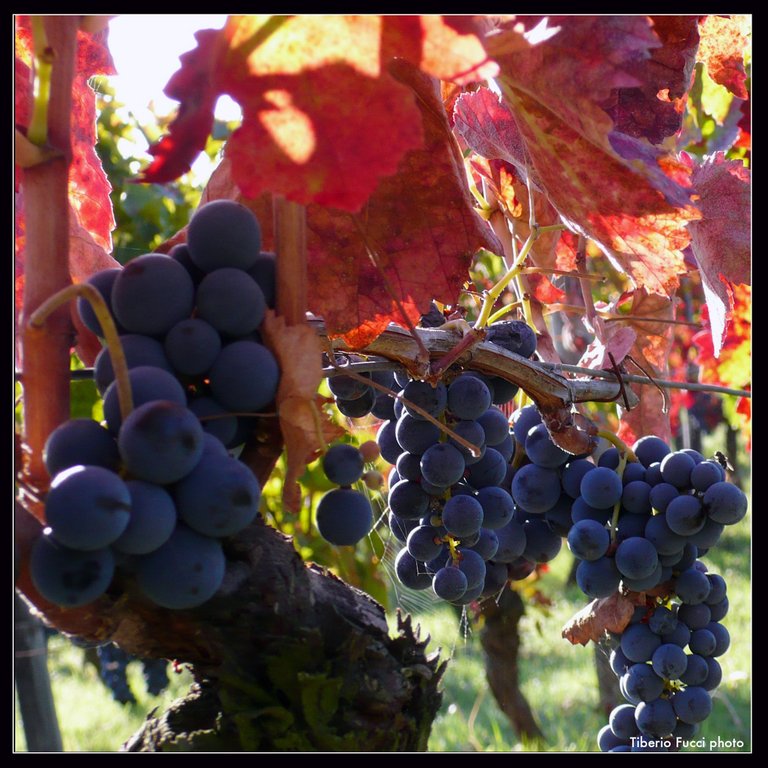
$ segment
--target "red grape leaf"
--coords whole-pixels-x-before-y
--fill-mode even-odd
[[[621,634],[629,623],[637,605],[637,597],[633,597],[633,592],[626,596],[617,592],[607,597],[595,599],[571,617],[562,629],[561,636],[573,645],[580,644],[585,646],[591,641],[597,642],[603,639],[606,632]]]
[[[315,280],[310,298],[310,310],[324,318],[330,335],[343,335],[349,344],[361,348],[381,333],[389,322],[406,324],[395,297],[413,323],[428,311],[431,299],[453,305],[465,280],[473,254],[481,247],[500,253],[502,248],[486,224],[475,212],[471,196],[466,187],[463,161],[457,149],[442,104],[436,82],[403,61],[393,63],[393,73],[417,93],[425,134],[425,148],[408,152],[401,162],[397,174],[383,179],[358,216],[314,205],[308,207],[308,267]],[[373,264],[368,249],[376,256]]]
[[[454,305],[467,275],[473,254],[482,246],[500,253],[502,248],[485,222],[475,213],[472,198],[466,187],[463,161],[456,148],[435,82],[401,60],[394,71],[417,92],[426,136],[426,147],[409,152],[401,162],[399,172],[381,182],[359,216],[314,204],[307,207],[307,237],[308,267],[313,279],[309,310],[324,318],[330,335],[344,335],[349,343],[361,347],[380,335],[389,322],[406,323],[393,296],[397,297],[414,325],[429,308],[432,299]],[[271,205],[267,196],[249,199],[235,182],[232,157],[227,153],[210,180],[201,202],[220,197],[235,198],[254,210],[262,223],[266,249],[271,245]],[[163,251],[186,238],[181,233],[160,247]],[[366,248],[372,248],[379,267],[374,266]]]
[[[180,56],[181,68],[173,75],[164,89],[164,93],[170,98],[180,102],[177,114],[170,126],[169,133],[147,150],[154,158],[137,181],[166,183],[174,180],[190,169],[193,162],[204,147],[213,125],[215,104],[221,91],[214,79],[215,72],[222,41],[220,31],[207,29],[195,32],[198,47]]]
[[[699,377],[701,381],[736,388],[749,388],[751,380],[752,292],[751,286],[743,284],[734,284],[729,287],[733,308],[729,315],[726,326],[726,331],[719,357],[715,357],[712,333],[707,329],[693,335],[692,342],[699,348],[695,363],[700,367]],[[702,320],[706,321],[710,314],[708,306],[702,308]]]
[[[726,161],[724,153],[718,152],[693,168],[693,184],[700,197],[699,203],[702,213],[702,219],[689,224],[692,248],[699,266],[707,303],[715,357],[719,356],[726,330],[726,319],[732,305],[728,283],[751,283],[751,195],[750,174],[741,161]]]
[[[486,159],[499,159],[520,165],[525,162],[525,145],[512,112],[490,88],[481,87],[475,91],[461,94],[456,101],[454,109],[454,126],[457,133],[462,136],[469,146]]]
[[[696,16],[652,16],[653,29],[661,41],[661,46],[650,51],[650,57],[643,56],[641,51],[637,53],[637,60],[631,71],[642,83],[637,87],[616,88],[602,105],[614,121],[617,130],[634,137],[644,137],[654,144],[659,144],[668,136],[675,134],[681,127],[686,95],[691,83],[699,36]]]
[[[622,18],[608,17],[552,18],[552,22],[561,30],[551,38],[534,46],[496,56],[502,71],[499,82],[530,155],[534,182],[540,186],[560,215],[578,231],[596,241],[617,268],[629,274],[636,284],[658,293],[673,292],[684,269],[682,252],[689,240],[684,225],[698,216],[689,199],[687,166],[646,144],[612,130],[611,119],[600,106],[613,88],[635,86],[640,82],[624,71],[643,50],[660,46],[645,17]],[[504,49],[504,38],[518,33],[508,30],[489,40],[490,53]],[[600,48],[600,41],[611,40],[611,46]]]
[[[667,378],[668,361],[672,340],[672,325],[665,321],[674,319],[674,301],[668,297],[650,293],[643,289],[638,289],[620,298],[616,304],[617,309],[631,300],[627,319],[612,321],[607,324],[630,328],[636,333],[636,340],[629,352],[630,357],[639,364],[625,363],[626,371],[633,375],[645,375],[638,365],[647,373],[654,378]],[[644,435],[656,435],[667,441],[671,440],[671,432],[669,414],[664,412],[665,397],[650,381],[645,385],[627,384],[640,398],[639,404],[629,412],[619,407],[620,424],[617,435],[629,445]]]
[[[620,326],[615,323],[608,324],[605,338],[595,338],[585,351],[579,361],[577,366],[598,369],[612,369],[612,363],[608,353],[611,353],[617,365],[620,365],[635,343],[637,334],[634,328],[627,326]]]
[[[226,92],[243,106],[243,123],[229,141],[234,179],[245,196],[255,198],[268,189],[301,204],[318,203],[357,213],[382,178],[394,173],[406,151],[422,146],[421,120],[411,91],[389,75],[386,65],[390,57],[405,57],[428,72],[461,82],[496,73],[478,37],[478,23],[473,18],[298,15],[285,17],[231,16],[222,31],[198,33],[198,48],[182,56],[182,69],[173,76],[165,93],[182,102],[178,120],[172,124],[170,134],[149,150],[155,159],[142,178],[147,181],[169,181],[188,168],[203,147],[211,125],[216,96]]]
[[[739,99],[748,99],[749,95],[746,86],[746,74],[744,66],[744,53],[747,48],[746,30],[751,30],[751,18],[744,16],[726,16],[708,15],[699,23],[701,38],[696,60],[703,62],[711,79],[724,86]]]
[[[647,58],[649,50],[661,45],[646,16],[549,16],[546,27],[557,30],[550,38],[531,44],[542,36],[533,37],[534,25],[541,22],[542,17],[530,16],[517,21],[502,24],[500,33],[487,39],[488,52],[497,59],[501,70],[501,80],[528,94],[575,131],[600,145],[605,143],[605,135],[612,126],[611,121],[600,105],[609,97],[612,89],[642,85],[634,72],[639,58]],[[521,21],[527,30],[524,34],[517,30]],[[512,50],[507,50],[511,38],[516,44]],[[518,114],[515,103],[510,103],[516,118]],[[525,38],[527,45],[520,45],[520,38]]]
[[[317,391],[323,375],[321,366],[322,350],[319,338],[313,328],[305,324],[287,326],[283,318],[268,309],[261,329],[266,343],[276,356],[280,367],[281,375],[276,401],[287,458],[287,464],[282,496],[284,505],[291,512],[298,512],[301,500],[300,489],[297,481],[306,469],[306,465],[313,460],[324,447],[345,434],[345,430],[324,416],[317,399]]]

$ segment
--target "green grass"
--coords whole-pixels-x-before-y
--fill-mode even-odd
[[[435,752],[494,751],[560,752],[597,751],[595,736],[606,721],[598,709],[597,683],[591,647],[572,646],[560,636],[562,625],[587,601],[577,588],[564,586],[572,557],[564,549],[542,580],[541,589],[554,603],[547,612],[530,605],[521,623],[522,644],[520,662],[521,686],[546,737],[546,743],[522,743],[496,704],[485,679],[483,654],[478,634],[450,608],[438,603],[414,614],[415,621],[432,637],[431,648],[442,647],[443,657],[452,657],[443,680],[444,702],[433,726],[428,749]],[[188,672],[172,676],[171,688],[158,698],[147,695],[137,661],[128,666],[129,679],[138,703],[126,706],[113,701],[92,665],[84,663],[84,652],[57,635],[49,641],[49,666],[64,748],[67,752],[115,752],[141,725],[149,712],[157,706],[161,712],[173,699],[185,693],[191,680]],[[731,633],[732,645],[721,659],[724,680],[714,695],[713,711],[697,738],[705,739],[704,751],[709,751],[709,740],[739,739],[744,745],[733,749],[715,747],[713,751],[751,751],[751,647],[750,515],[740,524],[726,529],[717,547],[703,558],[712,571],[722,574],[727,581],[730,610],[723,622]],[[26,751],[22,725],[17,713],[15,750]]]

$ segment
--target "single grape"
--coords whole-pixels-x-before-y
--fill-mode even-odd
[[[665,456],[661,463],[661,469],[663,480],[682,490],[690,487],[690,481],[691,473],[695,465],[695,461],[687,454],[680,451],[676,451]]]
[[[239,269],[227,267],[222,267],[209,272],[198,286],[196,296],[197,313],[202,320],[206,321],[220,333],[230,337],[244,336],[257,329],[263,320],[266,309],[266,301],[258,283],[246,273]]]
[[[522,557],[540,563],[545,563],[555,559],[562,546],[562,538],[557,534],[553,532],[544,519],[531,519],[522,524],[526,535],[526,546]]]
[[[691,724],[701,722],[709,716],[712,710],[712,702],[711,697],[707,691],[702,687],[694,686],[690,686],[685,689],[674,694],[671,700],[674,711],[678,718],[682,721]]]
[[[664,681],[654,670],[651,665],[644,663],[634,663],[630,661],[630,665],[622,679],[628,698],[638,703],[643,701],[647,702],[657,699],[664,690]]]
[[[67,547],[85,551],[102,549],[113,543],[125,530],[129,523],[131,508],[130,492],[124,481],[115,473],[100,466],[76,465],[65,470],[54,477],[47,496],[45,508],[47,524],[51,526],[57,541]]]
[[[509,493],[497,486],[488,486],[478,490],[477,499],[483,510],[482,524],[484,528],[497,529],[504,527],[512,518],[514,510],[514,502]]]
[[[487,447],[484,454],[481,459],[467,467],[466,477],[467,481],[472,488],[479,490],[485,487],[494,486],[498,486],[505,478],[507,471],[507,465],[502,454],[493,448]]]
[[[418,590],[422,590],[431,586],[433,580],[431,575],[425,571],[420,563],[404,548],[398,554],[395,560],[395,572],[401,584],[411,589]]]
[[[568,534],[567,539],[569,548],[578,559],[591,561],[596,560],[605,555],[610,544],[610,536],[606,528],[595,521],[586,519],[574,524]]]
[[[616,550],[615,557],[616,566],[622,575],[630,579],[642,579],[652,574],[658,565],[658,554],[652,543],[645,538],[637,537],[632,537],[621,542]]]
[[[608,723],[615,736],[620,739],[630,739],[634,736],[637,736],[640,732],[635,721],[635,708],[630,704],[621,704],[617,707],[614,707],[608,719]]]
[[[336,405],[339,411],[344,415],[350,418],[361,418],[367,416],[371,411],[375,402],[375,393],[373,389],[369,387],[367,391],[359,398],[351,400],[336,399]]]
[[[418,561],[425,562],[432,560],[439,555],[443,547],[443,543],[438,529],[430,525],[420,525],[409,532],[406,542],[408,552]]]
[[[484,515],[483,508],[480,501],[468,495],[458,495],[451,498],[445,503],[442,516],[444,526],[450,534],[459,538],[468,536],[479,531],[483,523]]]
[[[660,645],[653,653],[651,660],[653,668],[657,675],[667,680],[678,680],[685,671],[687,667],[687,657],[684,651],[678,645],[669,643]]]
[[[477,422],[482,427],[485,437],[485,443],[490,446],[495,446],[500,444],[506,440],[510,434],[510,426],[506,415],[499,409],[494,406],[487,409],[477,417]]]
[[[560,496],[560,485],[558,473],[554,469],[544,468],[533,463],[519,468],[512,481],[512,497],[516,503],[532,514],[543,514],[556,504]],[[585,478],[590,476],[595,473],[589,473]]]
[[[257,517],[261,493],[261,489],[257,479],[246,465],[231,457],[212,456],[199,462],[191,472],[181,479],[175,487],[174,492],[179,516],[189,527],[202,534],[213,537],[231,536],[243,529]]]
[[[156,339],[142,334],[122,334],[120,339],[128,370],[142,366],[150,366],[162,369],[173,375],[174,370],[164,350],[162,343]],[[109,347],[104,347],[97,356],[94,362],[94,381],[100,394],[104,395],[110,384],[114,381],[115,377]]]
[[[716,482],[707,489],[703,497],[703,507],[710,519],[716,523],[724,525],[731,525],[737,523],[746,515],[748,503],[746,495],[736,486],[727,482]]]
[[[587,596],[595,598],[606,597],[614,593],[618,588],[621,580],[621,576],[616,567],[613,558],[603,557],[593,561],[581,561],[576,570],[576,580],[579,587]]]
[[[665,456],[670,453],[670,449],[667,443],[657,436],[649,435],[641,438],[632,446],[632,450],[642,464],[647,468],[651,466],[651,464],[662,461]]]
[[[449,443],[439,443],[429,447],[421,457],[420,466],[423,479],[433,485],[446,488],[458,482],[463,477],[466,466],[461,452]]]
[[[706,575],[694,568],[689,568],[679,574],[675,581],[675,592],[683,603],[691,604],[695,604],[704,602],[708,596],[711,588],[709,580]]]
[[[220,541],[200,534],[180,523],[171,536],[160,548],[139,558],[136,568],[136,575],[138,586],[150,600],[162,607],[176,610],[196,608],[211,599],[218,590],[224,578],[226,562]]]
[[[621,500],[623,508],[631,513],[641,515],[649,515],[651,512],[650,494],[653,489],[645,481],[639,480],[628,482],[625,482]]]
[[[131,510],[128,524],[124,531],[112,544],[115,550],[129,554],[146,554],[158,548],[168,540],[176,526],[177,520],[177,512],[173,499],[166,489],[157,485],[138,480],[130,480],[126,482],[131,498]]]
[[[545,424],[541,423],[531,428],[527,435],[524,448],[529,459],[539,466],[554,469],[564,465],[572,456],[556,445],[552,440]]]
[[[486,341],[497,345],[509,351],[520,355],[525,358],[531,358],[536,350],[536,333],[526,322],[518,320],[496,322],[488,328],[486,335]]]
[[[698,654],[693,653],[686,656],[686,670],[681,674],[679,679],[687,686],[697,686],[703,684],[706,680],[709,673],[709,668],[704,657]]]
[[[373,525],[373,514],[368,497],[353,489],[338,488],[328,492],[321,498],[316,511],[316,525],[321,536],[330,543],[339,546],[354,546],[369,533]]]
[[[251,341],[235,341],[223,347],[212,367],[209,376],[212,395],[227,409],[238,412],[257,412],[271,403],[276,395],[280,374],[276,359],[266,347]]]
[[[219,199],[204,204],[197,209],[190,219],[187,230],[187,243],[193,263],[206,273],[222,267],[233,267],[242,270],[248,270],[254,267],[261,251],[261,229],[258,219],[247,207],[233,200]]]
[[[420,455],[424,453],[429,447],[438,443],[441,433],[438,426],[430,422],[414,418],[405,412],[397,421],[395,432],[397,442],[403,451]]]
[[[604,467],[597,467],[594,471],[588,472],[582,479],[580,487],[581,495],[590,506],[597,508],[610,508],[620,500],[623,492],[623,487],[620,477],[613,471]]]
[[[175,324],[191,315],[194,301],[194,285],[187,271],[177,262],[165,254],[151,253],[130,260],[116,278],[111,293],[111,301],[115,317],[128,332],[150,336],[161,336],[168,332]]]
[[[621,638],[621,648],[626,657],[635,662],[643,662],[650,661],[654,652],[662,643],[661,639],[657,634],[653,633],[647,625],[642,623],[630,625],[626,628]]]
[[[669,700],[660,698],[652,701],[639,703],[636,710],[636,721],[639,729],[643,734],[659,739],[669,735],[674,729],[677,723],[676,713]]]
[[[462,374],[452,381],[447,390],[447,408],[457,419],[468,420],[476,420],[490,408],[492,397],[488,387],[481,379],[471,375]]]
[[[443,382],[438,382],[435,387],[427,382],[415,380],[410,380],[402,392],[404,400],[403,404],[405,412],[414,419],[424,419],[423,415],[413,408],[411,404],[417,406],[436,418],[441,416],[447,405],[448,393],[447,388]]]
[[[341,486],[350,486],[361,478],[364,467],[364,459],[359,449],[355,446],[342,443],[337,443],[330,446],[322,459],[322,465],[325,475],[331,482]]]
[[[221,339],[217,330],[210,324],[199,317],[182,320],[172,327],[165,336],[164,347],[165,354],[176,372],[185,376],[200,376],[208,372],[221,351]]]
[[[78,607],[92,602],[103,594],[111,584],[115,566],[113,553],[108,547],[87,551],[76,550],[63,545],[52,536],[43,534],[39,537],[32,546],[29,565],[32,582],[43,597],[53,603],[68,608]]]
[[[64,470],[77,465],[95,465],[114,471],[118,470],[120,459],[115,440],[109,432],[97,422],[91,419],[80,418],[66,421],[51,432],[44,445],[43,458],[48,473],[52,477]]]
[[[706,512],[703,508],[701,502],[695,496],[687,495],[680,495],[670,501],[667,507],[665,518],[670,529],[681,536],[690,536],[702,530],[707,520]]]
[[[512,520],[500,528],[495,530],[499,541],[499,547],[494,557],[494,561],[505,563],[512,563],[522,556],[526,546],[526,535],[522,525],[514,520]]]
[[[197,417],[187,409],[173,402],[157,399],[135,408],[122,425],[118,438],[118,447],[125,467],[139,479],[163,485],[176,482],[192,471],[202,456],[203,448],[203,430]]]
[[[467,590],[468,585],[466,575],[457,567],[449,566],[442,568],[435,573],[432,583],[433,589],[436,595],[440,598],[447,601],[453,601],[462,597]]]

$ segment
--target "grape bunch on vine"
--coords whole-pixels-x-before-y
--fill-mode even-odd
[[[602,751],[690,750],[713,705],[730,641],[726,582],[706,561],[750,513],[742,485],[750,442],[705,451],[691,444],[692,425],[705,423],[701,392],[723,405],[718,413],[747,436],[750,413],[750,18],[738,16],[288,16],[229,16],[222,29],[202,29],[164,90],[180,107],[130,185],[169,193],[209,143],[218,96],[231,95],[243,111],[189,220],[152,234],[140,252],[119,251],[109,178],[96,151],[94,76],[112,74],[107,16],[16,17],[16,309],[18,381],[16,587],[49,625],[88,642],[114,643],[128,655],[189,664],[196,683],[168,714],[152,716],[122,748],[132,751],[423,751],[440,704],[446,664],[402,613],[392,636],[382,606],[362,590],[420,592],[475,616],[539,578],[556,557],[573,554],[576,585],[590,602],[562,630],[572,644],[594,643],[608,656],[621,693],[593,744]],[[92,377],[96,392],[88,418],[76,413],[69,390],[74,375]]]

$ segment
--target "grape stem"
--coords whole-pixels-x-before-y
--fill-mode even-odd
[[[128,367],[123,347],[113,319],[104,299],[95,287],[87,283],[81,283],[66,287],[51,296],[38,307],[29,317],[28,324],[29,329],[39,329],[43,327],[49,315],[61,306],[76,298],[83,298],[89,302],[103,331],[105,343],[109,351],[116,382],[121,417],[123,421],[128,417],[133,409],[133,400],[128,371]]]
[[[612,544],[615,543],[618,523],[622,502],[621,498],[618,499],[614,506],[611,522],[611,526],[610,535]],[[627,461],[627,452],[620,452],[619,464],[615,471],[622,480]],[[600,436],[601,431],[597,432]]]
[[[629,461],[636,462],[638,461],[637,457],[633,451],[615,434],[607,430],[598,430],[597,436],[605,439],[618,449],[620,456],[626,456]]]

